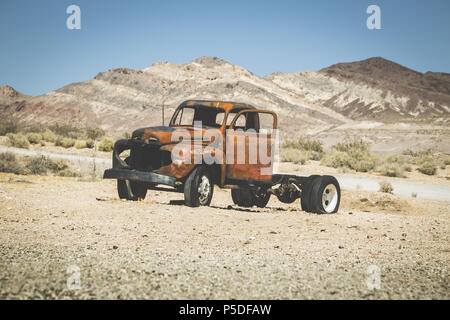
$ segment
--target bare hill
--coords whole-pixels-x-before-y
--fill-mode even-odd
[[[113,69],[100,73],[92,80],[72,84],[40,96],[32,97],[21,94],[7,86],[0,88],[0,111],[4,117],[13,117],[24,122],[50,123],[55,122],[70,122],[85,126],[96,125],[112,132],[128,131],[137,127],[160,124],[162,104],[166,107],[165,118],[166,124],[174,108],[186,99],[212,99],[244,102],[278,112],[284,134],[296,133],[300,129],[322,130],[359,120],[375,119],[382,122],[408,120],[447,123],[449,116],[450,98],[449,75],[444,73],[419,73],[382,58],[373,58],[358,62],[337,64],[316,72],[276,73],[262,78],[241,67],[215,57],[202,57],[184,64],[172,64],[168,62],[158,62],[143,70],[134,70],[125,68]]]
[[[10,104],[16,101],[20,100],[24,100],[30,97],[19,92],[10,86],[6,85],[3,86],[0,86],[0,105],[3,105]]]
[[[365,120],[375,120],[384,122],[403,121],[420,121],[440,123],[448,123],[450,108],[450,74],[429,72],[423,74],[382,58],[377,57],[357,62],[335,64],[317,72],[277,73],[265,77],[280,86],[294,92],[310,101],[315,102],[332,109],[352,119]]]
[[[167,123],[174,108],[186,99],[213,99],[245,102],[278,112],[280,116],[280,124],[287,128],[294,130],[296,122],[306,126],[345,124],[349,119],[328,108],[310,103],[301,97],[282,88],[271,81],[257,76],[243,68],[214,57],[202,57],[185,64],[173,64],[166,62],[158,62],[143,70],[136,70],[121,68],[99,73],[94,79],[79,83],[74,83],[41,96],[16,101],[0,107],[5,116],[15,117],[25,122],[42,122],[46,123],[68,121],[85,125],[98,125],[105,129],[118,132],[142,126],[161,124],[161,104],[166,106],[165,119]]]

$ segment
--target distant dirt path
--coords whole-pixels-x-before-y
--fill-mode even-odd
[[[418,198],[441,201],[450,202],[450,184],[446,183],[433,183],[409,181],[406,179],[398,179],[386,177],[382,177],[370,179],[365,177],[358,177],[355,175],[335,175],[343,189],[371,191],[379,191],[379,181],[387,181],[391,183],[394,189],[393,194],[411,197],[412,193],[416,193]]]
[[[65,154],[55,153],[43,151],[37,151],[25,149],[16,148],[3,146],[0,146],[0,152],[11,152],[20,155],[32,156],[39,155],[43,155],[51,158],[60,159],[64,159],[77,162],[79,161],[84,162],[88,161],[90,162],[94,161],[99,164],[111,164],[111,159],[99,158],[81,155],[77,155]]]

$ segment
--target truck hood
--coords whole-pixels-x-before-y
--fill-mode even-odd
[[[178,130],[183,130],[188,131],[191,135],[191,137],[194,137],[194,132],[202,131],[201,136],[203,136],[204,129],[200,128],[195,128],[191,126],[172,127],[166,126],[156,126],[152,127],[141,128],[136,130],[132,133],[132,140],[150,144],[158,144],[162,145],[174,143],[172,140],[172,133]]]

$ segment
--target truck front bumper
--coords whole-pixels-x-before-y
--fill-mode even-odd
[[[176,178],[172,177],[151,172],[147,172],[127,169],[111,168],[113,169],[108,169],[104,171],[103,179],[110,179],[127,180],[148,183],[168,185],[169,186],[175,187]]]

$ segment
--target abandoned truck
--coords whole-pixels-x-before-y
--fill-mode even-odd
[[[148,190],[158,190],[184,193],[185,205],[193,207],[209,205],[213,196],[214,186],[230,189],[232,200],[237,206],[246,207],[258,206],[262,208],[266,206],[272,194],[284,203],[291,203],[299,199],[303,211],[318,213],[336,213],[340,203],[340,186],[335,177],[324,175],[303,176],[273,172],[277,121],[277,116],[274,112],[258,109],[248,104],[218,101],[189,100],[182,103],[175,111],[168,126],[158,126],[139,129],[132,133],[131,139],[122,139],[115,142],[112,159],[113,168],[104,171],[104,179],[116,179],[119,197],[128,200],[144,199]]]

